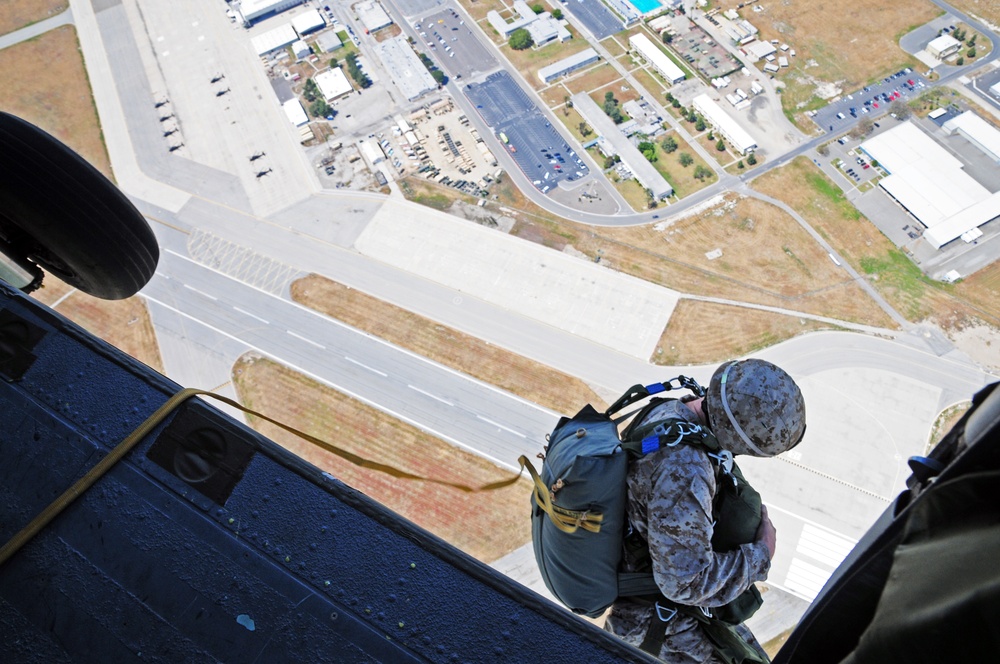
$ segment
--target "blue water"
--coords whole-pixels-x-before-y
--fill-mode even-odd
[[[627,0],[629,4],[633,5],[640,13],[644,14],[654,10],[662,6],[662,4],[657,0]]]

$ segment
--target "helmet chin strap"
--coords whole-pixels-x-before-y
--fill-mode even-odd
[[[735,418],[729,405],[727,395],[726,385],[729,371],[739,362],[731,362],[725,369],[721,377],[721,388],[720,393],[723,409],[730,423],[744,443],[754,452],[763,457],[770,457],[775,455],[763,451],[752,442]]]

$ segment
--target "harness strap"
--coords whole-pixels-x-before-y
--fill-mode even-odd
[[[233,400],[209,391],[186,387],[172,396],[114,448],[0,548],[0,567],[4,563],[122,459],[129,451],[183,402],[193,396],[208,396],[273,424],[355,465],[385,473],[397,478],[427,481],[468,492],[492,491],[512,485],[519,479],[521,472],[510,478],[478,487],[473,487],[418,475],[359,456],[246,407]],[[522,456],[522,468],[526,459]]]
[[[533,491],[536,505],[549,516],[556,528],[565,533],[574,533],[579,528],[592,532],[599,532],[603,518],[603,514],[586,511],[578,511],[566,509],[554,504],[549,488],[544,483],[531,463],[525,456],[521,454],[519,461],[521,468],[528,470],[534,484]]]

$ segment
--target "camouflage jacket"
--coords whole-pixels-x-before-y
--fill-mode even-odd
[[[711,544],[713,529],[712,505],[716,490],[716,469],[704,450],[684,444],[671,448],[664,448],[632,462],[628,477],[628,516],[631,523],[648,542],[655,580],[664,596],[679,604],[702,607],[720,606],[734,600],[754,582],[766,579],[770,564],[769,554],[763,541],[742,545],[738,549],[723,553],[713,552]],[[665,642],[659,656],[662,661],[680,664],[714,662],[712,648],[694,618],[678,614],[667,625]],[[637,647],[642,642],[654,612],[652,607],[621,599],[613,605],[605,628]],[[653,411],[646,419],[680,418],[696,422],[695,414],[679,401],[670,401]],[[740,625],[741,633],[760,651],[759,645],[745,626]]]

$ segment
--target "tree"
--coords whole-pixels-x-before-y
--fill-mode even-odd
[[[435,69],[430,71],[431,76],[432,76],[438,85],[443,85],[447,83],[447,79],[446,75],[439,69]]]
[[[592,132],[591,128],[587,124],[586,122],[580,122],[578,126],[579,131],[581,136],[585,137],[589,136]]]
[[[669,154],[672,153],[678,149],[678,144],[676,140],[673,136],[668,136],[661,142],[661,146],[665,153]]]
[[[974,46],[968,50],[966,54],[970,59],[974,59],[976,56],[976,49]]]
[[[671,106],[674,108],[679,108],[681,107],[681,103],[678,99],[674,98],[671,102]]]
[[[900,100],[894,100],[889,107],[891,113],[895,114],[896,118],[901,121],[908,119],[911,115],[911,110],[908,105]]]
[[[557,20],[562,20],[563,18],[563,14],[561,10],[562,9],[555,8],[551,13],[552,17]]]
[[[664,93],[666,101],[672,103],[675,99],[671,92],[670,93],[669,91]]]
[[[620,124],[624,121],[624,117],[621,112],[618,101],[610,91],[606,93],[603,108],[604,112],[613,120],[615,124]]]
[[[648,141],[638,143],[637,148],[650,163],[655,162],[658,158],[656,154],[656,148],[655,143]]]
[[[604,169],[607,170],[613,167],[620,159],[617,155],[613,155],[605,158],[603,165]]]
[[[956,62],[956,65],[961,66],[965,64],[964,59],[963,57],[959,57]]]
[[[707,126],[703,118],[699,116],[696,120],[695,127],[696,131],[704,131]]]
[[[737,168],[741,170],[745,168],[745,166],[743,160],[739,160],[737,166]]]
[[[537,4],[532,5],[531,10],[537,15],[543,13],[545,10],[543,5],[539,3],[535,3]]]
[[[524,50],[531,47],[534,44],[532,38],[529,32],[524,28],[519,28],[511,33],[509,40],[509,44],[513,50]]]
[[[707,177],[712,176],[712,171],[709,169],[699,164],[696,167],[693,173],[693,177],[699,180],[703,180]]]
[[[303,95],[308,102],[315,102],[318,98],[319,94],[319,90],[317,85],[313,79],[309,78],[304,85],[303,90]]]
[[[685,168],[693,163],[693,158],[690,154],[685,152],[680,154],[679,157],[680,164]]]
[[[825,157],[830,154],[830,149],[828,144],[823,144],[817,147],[817,153]]]
[[[334,57],[330,59],[329,65],[331,69],[339,67],[338,66],[338,58]]]
[[[314,117],[321,118],[326,117],[334,113],[327,103],[327,102],[322,99],[316,99],[309,107],[309,111]]]
[[[858,139],[862,139],[874,129],[874,124],[872,120],[867,117],[865,117],[860,120],[856,126],[851,132],[852,136]]]
[[[747,156],[746,163],[752,166],[757,164],[757,160],[756,155],[752,152]]]
[[[726,149],[724,141],[720,138],[717,142],[715,147],[717,151],[724,152]]]
[[[666,32],[662,33],[662,39],[663,43],[667,44],[671,43],[673,39],[673,35],[670,34]]]

